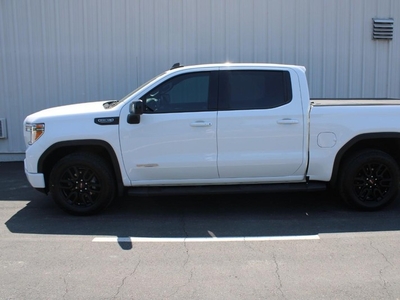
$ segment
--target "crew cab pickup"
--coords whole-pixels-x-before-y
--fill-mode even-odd
[[[332,189],[351,207],[366,210],[378,210],[396,200],[399,191],[400,133],[400,100],[382,99],[310,99],[305,67],[296,65],[224,63],[187,66],[176,64],[170,69],[147,82],[122,99],[70,105],[46,109],[27,116],[24,122],[24,136],[27,148],[24,163],[26,176],[33,187],[51,195],[57,205],[70,214],[86,215],[100,212],[116,198],[123,195],[160,195],[218,193],[238,193]]]

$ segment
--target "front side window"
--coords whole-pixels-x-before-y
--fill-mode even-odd
[[[221,88],[219,95],[220,99],[220,109],[229,110],[258,109],[264,109],[277,107],[289,103],[292,98],[292,92],[291,88],[290,75],[288,71],[270,71],[235,70],[231,71],[225,71],[222,73]]]
[[[141,98],[145,104],[145,113],[159,113],[204,111],[208,110],[210,94],[210,72],[197,72],[199,73],[194,73],[179,75],[164,82],[146,94]]]

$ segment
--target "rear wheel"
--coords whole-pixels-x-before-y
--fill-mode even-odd
[[[50,175],[50,192],[56,204],[68,213],[76,215],[88,215],[97,213],[105,208],[111,203],[115,196],[115,182],[113,174],[108,164],[99,156],[87,153],[73,153],[61,159],[54,167]]]
[[[398,195],[400,175],[398,166],[395,160],[388,154],[384,152],[376,150],[365,150],[355,154],[346,161],[342,167],[341,176],[339,183],[339,191],[342,198],[346,204],[359,209],[368,210],[378,210],[388,205],[394,201]]]

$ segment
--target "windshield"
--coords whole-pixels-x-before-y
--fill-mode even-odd
[[[138,87],[130,93],[124,97],[120,100],[118,101],[119,103],[124,101],[131,97],[132,95],[145,86],[151,82],[164,75],[166,73],[164,72],[160,74],[149,80],[143,84]]]

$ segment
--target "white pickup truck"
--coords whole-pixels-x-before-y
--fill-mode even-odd
[[[360,99],[334,100],[310,99],[305,68],[301,66],[266,64],[244,64],[228,63],[189,66],[183,67],[178,64],[139,87],[121,100],[93,102],[50,108],[27,116],[24,122],[24,135],[26,143],[25,173],[31,185],[38,190],[51,194],[56,204],[71,214],[84,215],[96,213],[107,207],[115,197],[127,194],[131,195],[229,193],[334,189],[349,206],[366,210],[377,210],[395,201],[399,190],[400,136],[400,100],[380,99]]]

